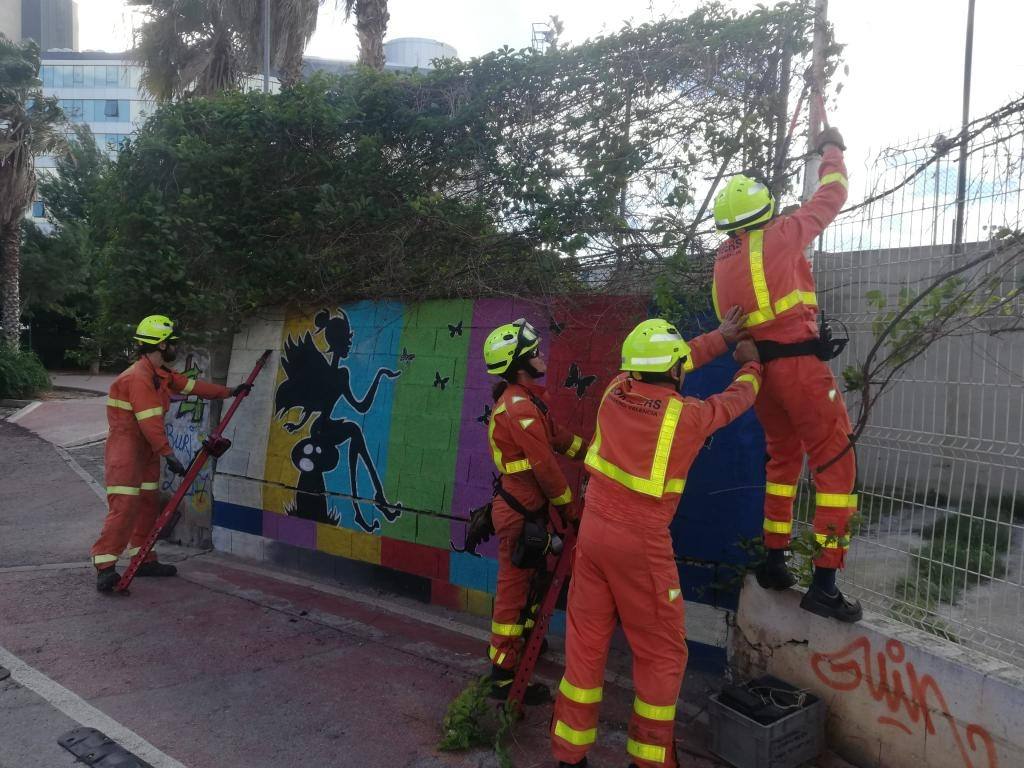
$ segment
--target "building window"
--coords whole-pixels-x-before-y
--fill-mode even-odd
[[[104,116],[108,118],[115,118],[119,117],[119,104],[118,100],[111,100],[109,99],[105,101]]]
[[[84,78],[83,87],[90,88],[95,87],[95,74],[96,66],[84,66]]]
[[[45,209],[43,201],[34,201],[32,205],[32,216],[35,218],[45,218]]]
[[[106,85],[113,86],[117,86],[118,84],[119,67],[108,65],[106,68]]]
[[[73,66],[62,65],[57,68],[60,70],[60,78],[59,83],[55,81],[55,85],[58,85],[62,87],[74,87],[73,78]]]
[[[80,86],[84,85],[84,67],[80,65],[73,65],[73,82],[75,86]]]

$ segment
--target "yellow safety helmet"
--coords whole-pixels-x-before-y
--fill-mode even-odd
[[[716,196],[713,209],[716,227],[719,231],[728,232],[751,227],[770,220],[774,212],[775,201],[768,187],[760,181],[741,174],[732,177],[723,189]]]
[[[138,325],[133,339],[138,343],[150,345],[158,345],[165,341],[176,339],[174,322],[165,315],[151,315],[144,318]]]
[[[640,323],[629,333],[622,345],[620,370],[626,371],[660,373],[667,372],[678,362],[686,360],[690,353],[690,348],[674,325],[663,319],[649,319]]]
[[[506,372],[515,360],[534,356],[540,344],[540,336],[534,327],[525,319],[521,318],[513,322],[502,325],[492,331],[485,341],[483,351],[487,372],[494,375],[500,375]]]

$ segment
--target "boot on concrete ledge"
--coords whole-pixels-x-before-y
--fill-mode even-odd
[[[854,623],[862,619],[862,608],[859,601],[845,597],[837,586],[832,593],[813,583],[802,599],[800,605],[803,609],[822,617],[835,619],[845,623]]]
[[[766,562],[759,564],[755,571],[755,575],[758,583],[763,589],[767,589],[783,591],[788,589],[795,585],[797,581],[784,562]]]

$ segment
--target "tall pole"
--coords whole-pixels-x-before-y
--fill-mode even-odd
[[[809,100],[809,118],[808,141],[801,200],[805,202],[812,196],[818,185],[818,171],[820,164],[820,158],[815,151],[816,144],[824,117],[823,111],[825,48],[827,41],[827,22],[828,0],[816,0],[813,32],[811,72],[812,76],[811,91]],[[815,98],[814,92],[820,93],[822,98]]]
[[[975,0],[968,0],[968,13],[965,52],[961,133],[957,187],[957,206],[954,236],[954,249],[959,250],[963,243],[965,219],[968,143],[967,130],[969,120],[974,24]]]
[[[270,0],[263,0],[262,7],[263,73],[263,93],[269,93],[270,85],[270,42],[271,38],[270,29]]]

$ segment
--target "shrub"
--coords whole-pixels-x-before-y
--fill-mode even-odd
[[[34,353],[0,347],[0,398],[25,398],[32,397],[49,387],[50,383],[49,377],[39,358]]]

